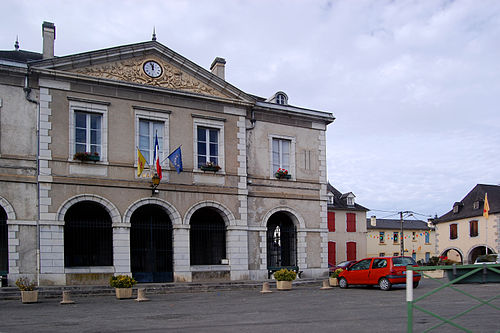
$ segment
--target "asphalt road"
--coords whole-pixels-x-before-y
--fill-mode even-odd
[[[74,298],[76,305],[59,305],[60,299],[42,299],[37,304],[23,304],[18,300],[0,301],[0,332],[202,332],[387,332],[405,332],[407,327],[407,308],[405,286],[386,292],[370,287],[352,287],[345,289],[321,290],[317,287],[297,287],[290,291],[282,291],[265,294],[252,290],[147,295],[151,302],[137,302],[133,300],[118,300],[112,296],[95,296]],[[453,290],[446,290],[416,304],[448,317],[478,303]],[[474,332],[500,332],[500,310],[482,306],[458,321]],[[500,284],[469,284],[456,287],[483,299],[498,296],[492,303],[500,309]],[[414,332],[420,332],[438,322],[428,315],[416,311],[414,315]],[[425,279],[415,291],[415,298],[437,287],[437,283]],[[457,328],[442,326],[434,332],[457,332]]]

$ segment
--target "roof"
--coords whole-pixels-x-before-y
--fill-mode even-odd
[[[25,63],[36,60],[40,60],[42,59],[42,55],[43,54],[34,52],[21,50],[14,50],[10,51],[0,51],[0,59],[9,60],[11,61]]]
[[[488,193],[489,214],[492,214],[500,212],[500,186],[495,185],[477,184],[461,201],[453,203],[453,207],[458,205],[458,212],[454,213],[453,208],[448,212],[438,218],[433,220],[435,224],[467,218],[482,216],[483,214],[484,202],[485,194]],[[474,209],[474,202],[478,202],[479,204],[478,208]]]
[[[327,185],[327,191],[333,194],[334,196],[334,204],[328,203],[328,209],[330,210],[334,210],[336,209],[341,210],[364,211],[368,211],[369,209],[356,203],[355,202],[354,206],[351,205],[347,205],[347,195],[353,192],[349,192],[344,195],[345,194],[343,194],[335,188],[329,183]]]
[[[401,220],[397,219],[376,219],[376,226],[371,226],[371,219],[367,217],[367,229],[382,229],[401,230]],[[403,220],[403,230],[432,230],[425,221],[419,220]]]

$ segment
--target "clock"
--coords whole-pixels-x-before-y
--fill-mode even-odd
[[[145,74],[153,78],[157,78],[161,76],[163,71],[163,70],[160,64],[155,61],[148,61],[144,63],[143,68]]]

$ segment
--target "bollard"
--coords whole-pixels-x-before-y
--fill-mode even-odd
[[[59,303],[62,304],[74,304],[75,302],[70,299],[70,291],[64,291],[62,292],[63,300]]]
[[[329,280],[323,280],[323,286],[319,289],[324,290],[332,289],[332,288],[329,284]]]
[[[272,293],[272,291],[270,289],[269,284],[268,282],[264,282],[263,285],[261,292],[262,293]]]
[[[138,295],[136,299],[136,301],[141,302],[149,301],[149,299],[145,297],[145,288],[142,288],[138,289]]]

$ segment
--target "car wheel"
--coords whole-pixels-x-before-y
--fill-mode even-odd
[[[413,282],[413,288],[417,288],[419,284],[418,280],[417,282]]]
[[[340,278],[339,281],[339,287],[342,288],[347,288],[348,286],[347,280],[344,278]]]
[[[379,288],[382,290],[387,291],[391,289],[392,285],[390,281],[386,278],[381,278],[379,281]]]

